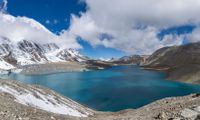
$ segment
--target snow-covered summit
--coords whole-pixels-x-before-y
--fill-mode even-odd
[[[14,43],[16,42],[13,42],[7,38],[3,37],[0,36],[0,69],[10,69],[20,66],[32,64],[40,64],[54,62],[74,61],[78,62],[82,62],[86,60],[87,58],[83,56],[77,51],[73,49],[69,49],[61,48],[55,43],[41,44],[26,40],[24,40]]]

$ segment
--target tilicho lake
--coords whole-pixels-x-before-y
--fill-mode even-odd
[[[132,65],[130,66],[118,66],[103,70],[83,72],[59,73],[55,74],[43,75],[28,75],[14,74],[10,74],[7,78],[19,81],[23,83],[41,85],[51,89],[84,105],[99,111],[116,111],[125,109],[130,108],[138,108],[150,103],[156,100],[161,99],[167,97],[187,95],[193,93],[200,92],[200,86],[176,82],[169,80],[165,80],[166,75],[162,72],[144,70],[140,67],[136,65]]]

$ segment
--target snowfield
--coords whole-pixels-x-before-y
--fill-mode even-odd
[[[68,99],[66,99],[58,95],[57,95],[51,91],[46,91],[42,89],[33,87],[31,86],[30,85],[28,89],[26,89],[21,86],[17,86],[13,84],[11,85],[0,84],[0,92],[8,93],[8,94],[12,95],[15,99],[15,101],[21,104],[32,107],[41,109],[49,112],[66,115],[80,117],[86,117],[93,114],[91,111],[86,108],[85,108],[77,103],[74,102]]]
[[[18,67],[21,66],[37,64],[43,64],[57,62],[61,62],[72,61],[79,62],[83,62],[88,59],[86,58],[80,54],[79,53],[77,50],[64,48],[60,48],[54,43],[45,44],[35,43],[31,41],[24,40],[20,41],[17,43],[15,43],[8,39],[0,36],[0,69],[7,70],[13,69]]]

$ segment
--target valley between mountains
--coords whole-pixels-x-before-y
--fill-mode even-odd
[[[92,70],[103,69],[118,65],[128,65],[135,64],[140,65],[143,69],[165,71],[167,74],[167,79],[196,84],[200,84],[200,79],[199,75],[200,69],[199,65],[200,57],[200,43],[193,43],[188,45],[167,47],[159,49],[151,55],[139,55],[127,56],[117,59],[113,59],[105,61],[101,60],[93,60],[79,54],[76,50],[59,48],[56,44],[39,44],[24,40],[14,44],[4,37],[0,46],[1,60],[1,74],[9,74],[13,72],[19,74],[35,75],[40,74],[47,74],[61,72],[83,71]],[[88,120],[86,119],[95,120],[107,120],[120,119],[143,120],[159,119],[163,120],[168,119],[199,119],[200,111],[200,99],[199,94],[195,94],[183,97],[177,97],[169,98],[157,101],[151,104],[135,110],[124,110],[117,112],[99,112],[83,106],[48,89],[38,86],[28,85],[8,80],[0,80],[0,87],[1,95],[0,99],[1,103],[0,114],[1,119],[19,120],[31,119],[38,119],[66,120],[70,119],[74,120],[77,119]]]
[[[55,43],[41,44],[31,41],[23,40],[16,43],[11,41],[7,38],[1,37],[0,50],[0,68],[2,73],[8,73],[12,71],[15,72],[20,72],[24,74],[44,74],[60,72],[80,71],[84,71],[97,69],[101,69],[113,66],[119,65],[123,65],[138,64],[145,69],[166,71],[167,75],[167,79],[181,81],[179,82],[196,83],[196,84],[200,83],[200,79],[199,75],[200,69],[200,44],[199,42],[186,45],[179,46],[175,46],[162,48],[156,51],[151,55],[139,55],[127,56],[117,59],[112,59],[104,61],[105,60],[93,60],[88,57],[81,55],[78,51],[73,49],[61,48]]]

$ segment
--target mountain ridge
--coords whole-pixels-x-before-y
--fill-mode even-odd
[[[177,46],[167,47],[162,48],[156,51],[151,55],[147,58],[145,62],[141,63],[141,67],[142,66],[146,69],[162,70],[166,71],[168,79],[167,77],[167,79],[190,83],[195,83],[199,84],[200,82],[200,42],[195,42],[197,43],[189,43],[191,44]]]
[[[88,58],[80,54],[77,50],[73,49],[67,49],[59,47],[56,43],[41,44],[34,42],[26,40],[24,40],[14,43],[16,42],[13,42],[7,38],[3,37],[1,37],[0,48],[0,69],[13,69],[17,67],[26,65],[35,64],[43,64],[51,62],[60,62],[71,61],[82,62],[88,59]]]

